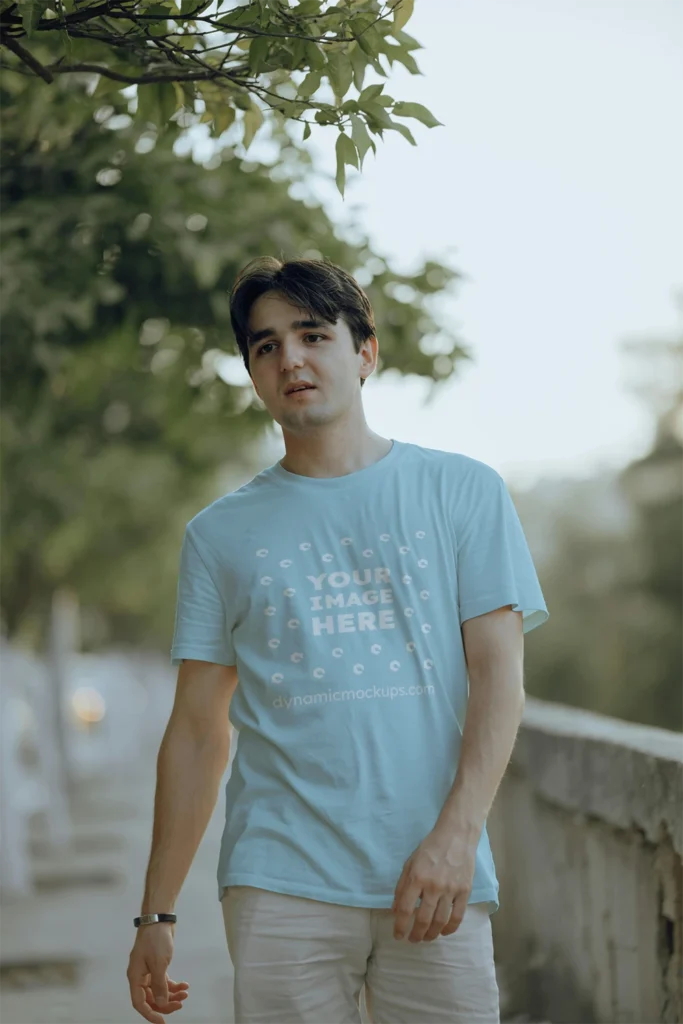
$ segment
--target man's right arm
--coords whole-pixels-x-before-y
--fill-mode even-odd
[[[141,910],[142,914],[171,912],[215,807],[220,783],[228,763],[230,744],[229,705],[237,684],[237,667],[228,667],[207,662],[190,660],[182,663],[179,670],[174,706],[159,750],[152,844]]]
[[[172,912],[177,898],[215,807],[219,786],[228,763],[230,743],[229,705],[238,682],[236,668],[189,659],[180,665],[173,709],[159,750],[152,843],[141,909],[142,914]],[[166,972],[171,957],[173,925],[155,924],[139,928],[131,957],[128,974],[133,1005],[148,1020],[157,1022],[162,1019],[149,1004],[146,989],[151,988],[155,1003],[168,1014],[174,991],[169,989]]]

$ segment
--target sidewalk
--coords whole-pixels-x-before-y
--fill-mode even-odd
[[[151,835],[155,767],[153,755],[112,776],[104,776],[80,785],[74,809],[75,840],[67,856],[37,855],[35,865],[40,884],[32,898],[2,904],[0,926],[3,985],[0,997],[0,1018],[4,1024],[122,1024],[144,1020],[131,1007],[125,970],[135,934],[132,919],[139,911]],[[192,1024],[232,1024],[232,970],[228,955],[215,877],[224,810],[222,794],[177,903],[178,920],[171,977],[190,983],[190,995],[182,1010],[167,1019]],[[75,975],[70,982],[50,983],[44,968],[40,985],[30,982],[36,971],[8,970],[8,964],[75,961]],[[61,969],[62,976],[70,973],[68,964]]]

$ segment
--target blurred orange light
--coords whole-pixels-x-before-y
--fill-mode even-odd
[[[72,695],[72,707],[78,719],[85,724],[93,724],[99,722],[103,719],[106,712],[106,706],[103,698],[99,691],[92,687],[81,687]]]

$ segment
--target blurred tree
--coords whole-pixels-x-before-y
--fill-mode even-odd
[[[554,519],[554,551],[540,572],[544,594],[552,618],[531,644],[525,662],[527,689],[530,695],[632,720],[661,724],[661,714],[644,692],[652,685],[653,667],[648,662],[638,630],[652,630],[652,624],[644,599],[636,587],[642,569],[639,549],[634,542],[633,531],[619,532],[586,516],[578,486],[574,494],[568,489],[565,508]]]
[[[91,113],[91,100],[75,76],[60,78],[49,94],[39,82],[5,74],[1,81],[3,156],[0,178],[2,206],[2,377],[1,444],[3,467],[2,613],[10,636],[40,620],[54,590],[65,585],[78,592],[88,612],[111,624],[110,637],[166,642],[171,625],[180,526],[208,500],[218,466],[236,462],[271,421],[236,372],[241,367],[230,329],[227,291],[245,261],[265,253],[324,256],[372,280],[367,289],[376,312],[382,355],[381,370],[416,374],[435,382],[447,378],[468,354],[433,317],[429,300],[457,281],[456,272],[430,260],[413,275],[397,275],[364,243],[342,241],[320,206],[292,198],[290,190],[310,172],[307,156],[280,135],[277,167],[246,164],[225,145],[206,167],[174,153],[172,138],[126,116],[126,97],[116,97]]]
[[[342,0],[333,6],[323,0],[251,0],[239,5],[226,0],[138,0],[124,5],[113,0],[2,0],[0,7],[0,39],[5,69],[36,79],[49,91],[61,75],[86,74],[97,97],[110,99],[126,87],[137,87],[137,119],[161,127],[173,120],[183,127],[202,121],[216,138],[236,123],[247,150],[266,120],[302,122],[304,141],[310,133],[312,123],[337,126],[337,186],[343,195],[346,165],[360,168],[368,148],[376,149],[369,132],[381,138],[384,130],[396,130],[415,146],[409,127],[392,117],[416,119],[431,128],[440,123],[423,105],[393,100],[379,83],[363,88],[368,66],[384,79],[397,61],[412,74],[420,73],[413,54],[421,45],[403,30],[412,13],[414,0]],[[324,78],[334,101],[328,102],[319,93]],[[345,100],[353,85],[358,95]]]
[[[625,341],[621,349],[633,368],[629,389],[646,400],[656,422],[652,450],[609,479],[580,482],[566,489],[563,503],[552,511],[553,549],[539,571],[551,618],[529,649],[525,673],[530,694],[630,720],[677,730],[683,730],[683,646],[680,639],[683,620],[683,389],[683,336],[667,339],[641,338]],[[537,493],[523,496],[518,502],[523,519],[543,497],[540,487]],[[600,515],[600,508],[619,508],[620,497],[629,513],[626,522],[620,516]]]
[[[632,339],[624,343],[623,350],[635,361],[638,368],[632,389],[647,401],[655,415],[655,438],[650,452],[627,467],[621,477],[621,485],[634,505],[637,515],[636,542],[641,553],[642,569],[636,584],[637,591],[648,604],[648,628],[638,630],[648,654],[646,697],[652,704],[660,724],[670,728],[683,729],[683,370],[683,330],[677,338]],[[683,295],[679,299],[679,309],[683,315]]]

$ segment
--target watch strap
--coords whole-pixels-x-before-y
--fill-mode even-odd
[[[177,917],[175,914],[165,913],[159,914],[150,914],[144,915],[134,918],[134,926],[137,928],[143,925],[148,925],[156,923],[176,923]]]

